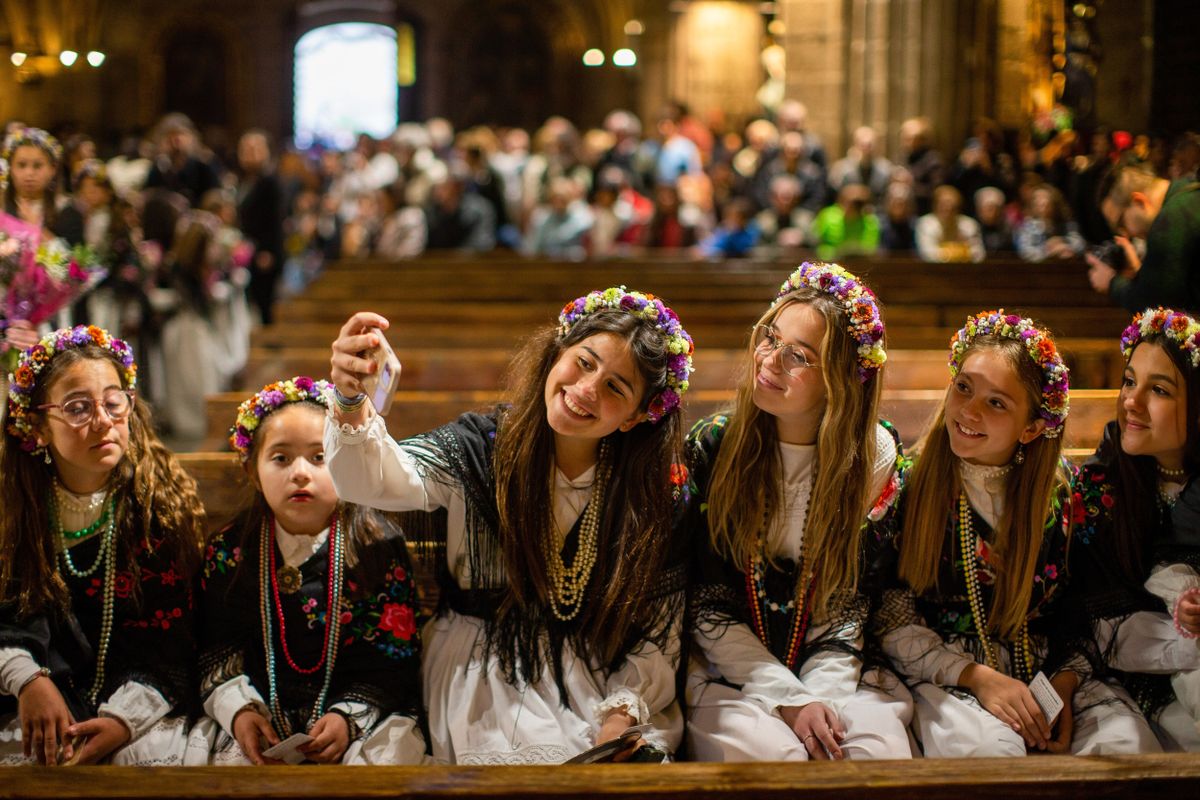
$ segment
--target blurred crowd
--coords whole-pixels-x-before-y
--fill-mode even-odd
[[[350,151],[278,149],[261,130],[206,142],[185,115],[169,113],[146,136],[130,137],[111,156],[84,132],[65,135],[58,155],[44,147],[47,174],[40,177],[25,163],[37,147],[8,148],[7,212],[41,224],[70,243],[87,243],[105,256],[109,277],[71,312],[159,352],[154,384],[177,414],[172,426],[186,434],[203,429],[203,394],[224,389],[245,362],[251,325],[271,322],[276,294],[301,290],[329,259],[367,256],[400,261],[432,250],[483,253],[497,249],[564,260],[624,257],[663,247],[699,258],[773,257],[798,248],[830,260],[881,253],[912,253],[924,261],[982,261],[992,254],[1034,261],[1080,258],[1087,247],[1113,237],[1096,194],[1113,166],[1133,164],[1163,179],[1195,179],[1200,157],[1200,137],[1190,132],[1172,140],[1103,129],[1081,135],[1059,116],[1033,121],[1022,130],[1005,130],[991,120],[979,119],[957,153],[940,152],[929,120],[913,118],[900,125],[894,152],[888,152],[880,132],[865,126],[851,132],[846,153],[830,153],[809,126],[804,104],[787,100],[772,119],[758,118],[737,129],[697,118],[683,104],[668,105],[649,126],[629,111],[613,110],[598,129],[581,130],[563,117],[551,117],[537,131],[483,126],[457,131],[445,118],[403,123],[386,139],[360,135]],[[5,129],[11,142],[28,128],[13,121]]]

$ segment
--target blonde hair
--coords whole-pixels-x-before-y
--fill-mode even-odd
[[[816,473],[804,533],[805,565],[814,577],[812,610],[825,610],[834,594],[856,591],[860,570],[860,542],[874,462],[881,379],[878,372],[862,383],[858,374],[857,342],[849,335],[844,307],[838,300],[823,292],[807,288],[795,291],[761,317],[757,324],[772,324],[789,305],[809,304],[826,320],[820,348],[820,365],[826,397],[817,437]],[[782,509],[783,481],[774,418],[754,405],[754,341],[749,342],[747,366],[739,381],[730,421],[716,459],[707,499],[710,536],[714,550],[743,568],[757,551],[759,533],[769,528]]]
[[[1040,435],[1025,445],[1025,462],[1010,472],[1005,487],[1004,511],[996,527],[990,547],[996,572],[995,590],[987,617],[988,630],[1010,640],[1018,635],[1026,619],[1035,570],[1053,497],[1069,485],[1069,477],[1061,464],[1062,437],[1050,438]],[[939,405],[936,416],[914,451],[917,460],[908,478],[902,534],[899,538],[899,574],[918,596],[936,587],[938,570],[946,540],[947,518],[955,515],[956,504],[962,487],[946,426],[945,399],[953,389],[952,383]],[[982,334],[967,349],[963,361],[978,349],[989,349],[1001,353],[1026,391],[1029,407],[1029,422],[1036,420],[1041,401],[1042,373],[1018,340]]]

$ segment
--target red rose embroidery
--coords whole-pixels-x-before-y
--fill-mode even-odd
[[[411,606],[389,603],[384,606],[378,627],[382,630],[389,632],[396,638],[409,640],[415,632],[415,619]]]

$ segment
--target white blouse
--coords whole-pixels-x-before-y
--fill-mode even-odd
[[[856,692],[860,677],[861,661],[849,653],[829,650],[821,651],[805,661],[798,676],[780,662],[747,624],[738,623],[697,631],[696,638],[709,665],[729,682],[740,685],[745,696],[761,705],[769,714],[781,706],[803,706],[813,702],[822,702],[840,714],[843,706]],[[779,444],[784,472],[785,512],[773,528],[767,545],[775,557],[796,559],[801,553],[816,450],[816,445]],[[883,491],[893,473],[897,454],[894,439],[884,427],[876,426],[876,450],[864,517]],[[859,648],[863,645],[862,620],[838,636]],[[830,632],[830,624],[811,627],[806,638],[814,639]]]
[[[387,511],[431,511],[444,507],[447,512],[446,563],[460,588],[471,588],[469,544],[465,523],[466,507],[462,487],[447,479],[425,480],[414,456],[388,434],[383,418],[373,413],[363,426],[339,425],[330,412],[325,425],[324,448],[326,463],[341,500]],[[605,679],[596,674],[606,698],[593,709],[597,725],[611,709],[626,707],[629,714],[642,723],[663,710],[675,699],[674,672],[678,654],[669,655],[650,643],[646,643],[629,654],[621,668]],[[561,535],[569,531],[590,499],[594,477],[594,467],[572,480],[556,469],[553,497],[553,510],[556,529]]]

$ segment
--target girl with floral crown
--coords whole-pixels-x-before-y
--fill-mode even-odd
[[[204,517],[194,483],[156,437],[147,406],[136,401],[136,366],[128,346],[97,327],[57,330],[23,353],[11,378],[6,433],[0,446],[0,685],[5,716],[0,722],[0,762],[76,763],[179,764],[183,755],[194,658],[191,581],[203,539]]]
[[[1083,627],[1062,601],[1070,519],[1070,469],[1061,457],[1061,435],[1068,411],[1068,372],[1049,334],[1028,319],[999,310],[977,314],[951,339],[951,382],[934,419],[917,448],[916,462],[903,489],[896,586],[886,591],[874,624],[883,649],[909,684],[915,699],[915,732],[927,757],[1016,756],[1035,750],[1074,754],[1131,753],[1155,749],[1154,736],[1123,693],[1091,678]],[[1028,684],[1042,671],[1064,704],[1057,718],[1046,719]]]
[[[262,751],[295,733],[310,735],[294,762],[416,764],[425,760],[425,742],[420,730],[419,644],[415,587],[404,537],[396,525],[371,510],[339,501],[326,465],[322,440],[329,383],[299,376],[268,385],[241,405],[230,439],[256,492],[250,506],[207,545],[201,586],[200,683],[205,716],[191,732],[187,764],[277,764]]]
[[[689,466],[698,492],[685,521],[694,552],[692,624],[697,651],[688,677],[689,745],[694,759],[724,761],[911,757],[906,728],[912,702],[902,684],[863,665],[864,628],[868,607],[868,564],[892,517],[890,505],[898,492],[900,451],[895,431],[877,418],[884,350],[884,329],[875,296],[859,279],[836,264],[804,263],[790,276],[753,329],[746,366],[732,410],[700,421],[689,434]]]
[[[1161,307],[1136,315],[1120,340],[1126,361],[1115,421],[1109,423],[1093,458],[1081,469],[1075,488],[1076,512],[1072,556],[1072,583],[1092,623],[1106,662],[1157,727],[1165,747],[1200,752],[1200,486],[1195,479],[1200,472],[1200,318]]]
[[[556,763],[618,737],[632,725],[649,725],[635,759],[659,761],[679,746],[683,721],[674,695],[683,601],[683,571],[672,534],[672,519],[682,477],[681,395],[687,390],[693,343],[673,312],[655,297],[617,287],[592,292],[565,305],[557,324],[536,334],[513,364],[512,403],[485,414],[468,414],[432,432],[396,443],[362,394],[362,382],[375,368],[363,353],[377,347],[388,321],[365,311],[348,320],[333,348],[332,377],[338,393],[324,434],[329,467],[341,497],[380,509],[442,513],[413,515],[412,528],[438,547],[441,598],[438,616],[426,627],[423,678],[434,759],[459,763]]]
[[[47,236],[66,236],[73,245],[82,242],[82,229],[67,231],[59,229],[57,175],[62,157],[62,146],[55,137],[40,128],[21,127],[6,136],[1,155],[7,165],[7,176],[3,183],[3,212],[43,229]]]
[[[57,204],[56,175],[63,151],[57,139],[42,129],[21,126],[7,135],[0,153],[0,193],[2,200],[1,212],[43,231],[42,238],[49,238],[60,234],[57,230]],[[10,349],[23,350],[34,345],[39,337],[35,328],[23,319],[8,319],[0,304],[0,354]]]

